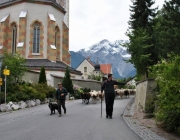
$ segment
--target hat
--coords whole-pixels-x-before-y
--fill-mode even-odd
[[[62,85],[61,81],[60,83],[59,81],[58,85]]]

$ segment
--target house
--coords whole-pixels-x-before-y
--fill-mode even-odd
[[[109,74],[113,74],[112,69],[112,65],[110,64],[98,64],[98,62],[95,66],[90,60],[90,57],[89,57],[85,59],[79,64],[79,65],[76,69],[76,70],[81,71],[83,75],[82,74],[83,78],[82,76],[83,79],[88,79],[91,75],[105,77],[103,76],[107,76]]]
[[[64,75],[65,69],[68,65],[71,75],[75,78],[81,78],[82,73],[70,67],[71,61],[70,57],[69,48],[69,0],[1,0],[0,3],[0,55],[3,56],[3,53],[6,52],[14,54],[18,52],[22,57],[26,59],[26,66],[30,71],[35,72],[40,72],[41,66],[44,66],[46,71],[46,75],[49,85],[51,82],[51,74],[61,75],[60,76]]]
[[[91,75],[92,75],[92,73],[94,70],[94,64],[90,61],[90,57],[89,57],[85,59],[79,64],[79,65],[76,69],[76,70],[81,71],[82,75],[82,79],[88,79],[88,76]]]

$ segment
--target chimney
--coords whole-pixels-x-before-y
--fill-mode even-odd
[[[88,56],[87,59],[90,63],[90,56]]]

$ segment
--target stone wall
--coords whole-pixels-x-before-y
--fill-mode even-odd
[[[135,106],[138,110],[142,109],[144,112],[145,108],[146,102],[148,99],[148,94],[152,94],[154,88],[155,89],[157,85],[157,84],[155,80],[153,79],[147,79],[142,81],[141,81],[137,83],[136,84],[136,93],[135,102]]]
[[[97,91],[101,90],[101,82],[93,80],[81,79],[75,79],[73,78],[71,79],[73,84],[77,85],[84,88],[90,88],[92,90],[99,90]],[[57,87],[58,82],[62,82],[63,78],[63,77],[53,75],[51,76],[55,79],[53,80],[54,82],[54,86]]]
[[[84,88],[90,88],[92,90],[101,90],[101,82],[93,80],[78,79],[72,78],[72,83]],[[23,76],[23,80],[27,81],[28,82],[38,83],[39,77],[39,72],[34,72],[30,71],[32,72],[25,72],[27,73]],[[59,76],[51,74],[50,76],[51,86],[52,86],[56,88],[58,87],[58,82],[62,82],[63,78],[63,76]]]

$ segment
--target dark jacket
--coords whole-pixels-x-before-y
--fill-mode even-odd
[[[104,89],[105,93],[105,95],[115,95],[114,86],[115,85],[125,85],[126,83],[119,82],[112,80],[108,81],[110,80],[105,80],[102,85],[101,90],[102,93]]]
[[[66,99],[67,91],[63,86],[61,91],[59,88],[58,88],[56,92],[56,99],[58,100],[62,100],[60,99],[64,100],[63,99],[65,100]],[[64,94],[62,97],[61,94]]]

